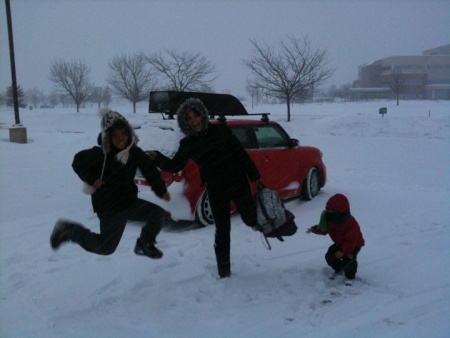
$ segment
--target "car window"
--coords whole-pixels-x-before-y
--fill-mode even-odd
[[[247,149],[253,149],[257,148],[257,142],[256,142],[252,128],[252,126],[235,126],[231,127],[232,132],[240,142],[246,150]]]
[[[278,126],[274,125],[268,125],[266,126],[262,126],[254,127],[254,129],[259,148],[289,147],[289,141],[286,135]]]

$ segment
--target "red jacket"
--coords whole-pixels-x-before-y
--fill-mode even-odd
[[[336,244],[345,255],[351,254],[353,250],[357,247],[361,247],[365,245],[365,242],[363,237],[358,223],[354,217],[352,215],[341,223],[337,224],[327,223],[327,231],[321,231],[316,224],[311,229],[313,233],[323,235],[329,234],[334,243]]]
[[[356,247],[362,247],[365,243],[358,223],[354,217],[350,213],[350,203],[345,195],[338,193],[329,198],[326,204],[326,208],[328,211],[332,211],[336,212],[327,215],[331,217],[325,217],[326,223],[326,231],[324,228],[317,225],[310,229],[314,233],[324,235],[329,234],[333,241],[345,255],[351,254]],[[322,214],[321,216],[321,220],[320,224],[322,224]]]

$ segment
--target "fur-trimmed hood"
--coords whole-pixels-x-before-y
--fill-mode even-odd
[[[121,162],[125,164],[127,163],[130,148],[138,143],[138,138],[133,129],[126,118],[119,113],[112,110],[108,108],[102,108],[97,112],[101,119],[100,125],[101,127],[101,146],[103,151],[105,155],[110,153],[112,149],[110,132],[112,128],[119,125],[125,127],[129,137],[128,143],[126,148],[116,154],[116,159]]]
[[[128,143],[126,148],[118,152],[115,156],[116,160],[124,164],[128,161],[130,148],[138,143],[138,138],[127,119],[120,114],[108,108],[100,108],[98,114],[101,119],[100,125],[101,127],[101,132],[98,138],[98,143],[101,147],[104,154],[103,165],[100,179],[103,179],[103,176],[105,168],[107,155],[111,152],[112,148],[111,141],[111,137],[110,133],[113,127],[118,126],[124,127],[126,129],[128,136]],[[92,195],[97,189],[85,182],[83,190],[86,193]]]
[[[206,129],[209,125],[209,121],[207,108],[205,106],[202,101],[196,98],[190,98],[181,105],[177,111],[177,119],[178,125],[182,132],[186,135],[192,135],[196,133],[188,126],[187,120],[187,113],[192,110],[194,111],[201,117],[202,131]]]

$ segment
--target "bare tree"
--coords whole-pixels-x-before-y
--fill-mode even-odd
[[[66,93],[60,93],[62,92],[58,93],[58,98],[63,107],[67,107],[68,106],[70,102],[70,98],[68,94]]]
[[[131,56],[123,55],[114,57],[109,63],[110,70],[108,75],[107,82],[111,85],[113,93],[119,97],[127,100],[131,102],[133,106],[133,112],[136,113],[136,104],[147,99],[149,94],[149,91],[155,87],[156,85],[152,72],[148,69],[144,55],[141,53]]]
[[[400,69],[394,69],[392,73],[388,78],[388,85],[389,87],[396,96],[397,106],[399,106],[399,98],[401,93],[404,92],[406,86],[405,85],[405,77]]]
[[[263,94],[277,98],[282,98],[286,100],[287,108],[287,121],[290,121],[290,105],[293,98],[302,99],[311,94],[314,87],[318,87],[321,84],[333,74],[334,69],[326,67],[329,61],[327,49],[313,49],[308,38],[299,39],[287,36],[287,42],[280,41],[279,46],[279,51],[265,43],[261,43],[254,40],[250,40],[253,47],[253,54],[251,58],[243,61],[243,63],[252,73],[253,77],[252,81],[253,85],[261,90]]]
[[[104,89],[102,99],[102,103],[103,103],[105,107],[109,106],[112,100],[111,90],[109,86],[106,86]]]
[[[351,89],[353,84],[350,83],[342,85],[339,88],[335,85],[330,86],[328,90],[327,91],[327,95],[333,98],[334,99],[339,97],[341,101],[347,101],[347,100],[350,96],[350,87]]]
[[[52,62],[50,69],[50,74],[49,79],[60,87],[61,91],[67,93],[75,103],[78,113],[81,104],[89,99],[92,93],[94,87],[89,79],[90,69],[87,65],[80,61],[73,61],[67,62],[60,60]]]
[[[350,83],[346,83],[348,84],[341,85],[341,86],[339,89],[339,96],[341,99],[341,101],[345,101],[345,102],[349,99],[351,95],[350,88],[352,88],[352,84]]]
[[[167,89],[179,91],[193,91],[200,90],[203,88],[210,88],[211,83],[218,77],[212,75],[216,70],[215,66],[203,56],[187,51],[179,53],[171,49],[166,49],[165,54],[157,53],[145,58],[159,74],[163,78],[167,81],[166,84]]]
[[[57,92],[53,91],[52,94],[51,92],[48,98],[48,103],[51,105],[49,106],[55,107],[57,104],[59,100],[59,98]]]
[[[39,102],[44,103],[44,104],[48,103],[49,99],[50,98],[46,96],[43,91],[40,91],[39,98]]]
[[[34,87],[35,88],[30,89],[26,91],[26,97],[28,101],[32,103],[33,108],[37,108],[40,102],[42,102],[41,99],[43,95],[43,92]]]
[[[100,108],[102,104],[106,107],[111,103],[112,99],[111,90],[108,86],[102,87],[96,86],[93,91],[90,101],[91,102],[96,104],[98,108]]]
[[[6,102],[5,94],[2,92],[0,92],[0,106],[4,105]]]
[[[253,110],[255,103],[258,107],[259,103],[260,97],[260,92],[259,88],[254,86],[251,82],[252,81],[247,81],[246,91],[251,95],[252,104],[252,108]]]
[[[17,87],[17,96],[18,104],[20,108],[24,108],[27,106],[25,100],[25,95],[24,91],[19,84]],[[7,106],[13,106],[14,104],[13,86],[8,86],[6,92],[6,100]]]
[[[101,106],[103,92],[103,88],[98,86],[95,86],[93,89],[92,94],[90,98],[90,102],[98,105],[97,106],[99,109]]]

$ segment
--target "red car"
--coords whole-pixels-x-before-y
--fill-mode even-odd
[[[299,145],[298,139],[291,138],[278,123],[270,121],[265,114],[261,120],[238,119],[225,121],[225,119],[211,120],[211,123],[226,123],[244,147],[260,172],[264,184],[268,187],[277,191],[283,200],[299,196],[306,200],[310,200],[315,197],[326,182],[326,168],[322,160],[322,154],[320,150],[314,147]],[[182,193],[189,203],[191,211],[191,220],[195,220],[202,225],[214,224],[207,194],[201,183],[198,167],[193,161],[189,161],[185,168],[177,174],[161,171],[162,176],[168,186],[175,182],[180,182],[185,180]],[[141,178],[136,178],[136,183],[140,186],[140,190],[149,189],[145,180]]]

